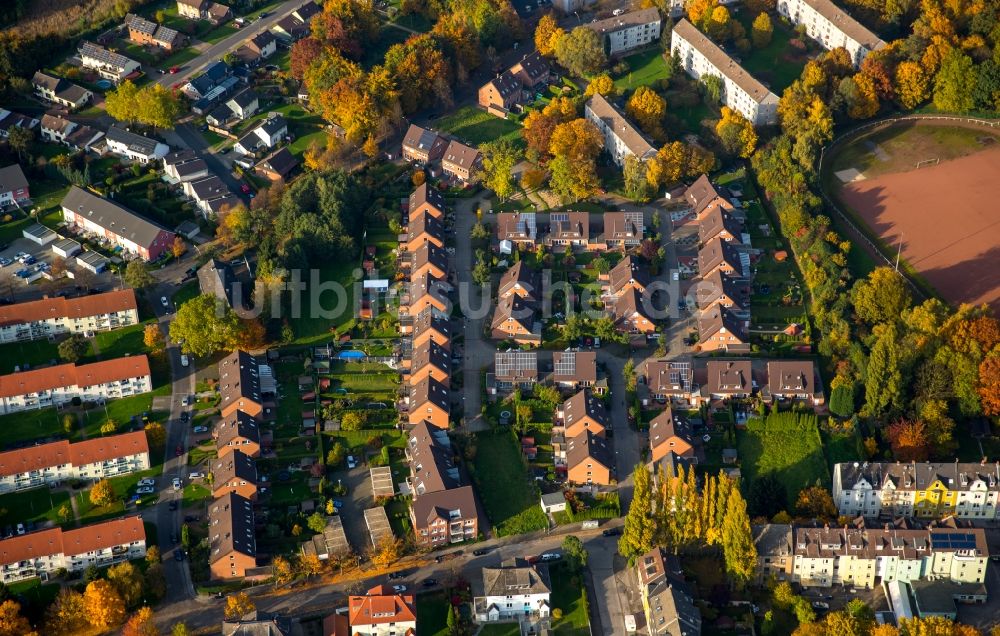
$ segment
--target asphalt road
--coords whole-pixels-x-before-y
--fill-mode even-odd
[[[241,191],[241,182],[233,176],[231,164],[219,155],[211,151],[203,136],[195,125],[191,123],[180,123],[175,128],[174,132],[179,141],[187,148],[195,151],[199,156],[205,160],[211,172],[223,181],[237,197],[245,200],[246,196]]]
[[[175,74],[165,74],[156,81],[165,87],[170,87],[180,82],[184,82],[193,77],[209,64],[219,59],[231,50],[235,49],[243,42],[270,28],[274,24],[300,6],[305,0],[288,0],[274,10],[265,18],[244,26],[232,35],[210,46],[197,57],[182,66],[179,72]]]

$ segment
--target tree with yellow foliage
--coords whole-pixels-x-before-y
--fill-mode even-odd
[[[88,584],[84,593],[83,600],[88,620],[91,625],[100,629],[106,629],[121,624],[125,618],[125,604],[121,597],[110,582],[104,579],[97,579]]]
[[[557,22],[551,14],[546,14],[540,18],[535,30],[534,37],[535,46],[541,55],[548,56],[554,55],[556,42],[565,35],[565,31],[559,27]]]
[[[704,23],[704,31],[713,39],[720,41],[728,39],[732,26],[731,18],[729,10],[723,6],[715,6]]]
[[[106,575],[109,582],[114,586],[115,590],[128,608],[137,606],[143,595],[143,575],[131,562],[123,562],[110,567]]]
[[[95,506],[105,506],[113,503],[116,499],[114,490],[112,484],[106,478],[97,482],[92,488],[89,495],[90,502]]]
[[[557,125],[567,122],[577,117],[577,112],[575,103],[567,97],[560,97],[550,101],[541,111],[534,110],[530,112],[524,121],[522,133],[529,148],[540,154],[548,154],[552,134]]]
[[[309,576],[319,574],[324,571],[324,563],[314,554],[305,554],[299,557],[298,562],[299,571],[305,576]]]
[[[613,96],[618,92],[612,79],[607,73],[603,73],[594,78],[588,85],[585,91],[585,96],[589,97],[595,94],[599,94],[606,97]]]
[[[866,119],[875,115],[879,108],[879,101],[872,78],[864,73],[858,73],[853,76],[842,79],[838,88],[838,93],[843,97],[846,104],[848,116],[855,120]]]
[[[238,619],[254,611],[257,607],[245,592],[229,595],[226,600],[226,605],[224,611],[224,615],[226,619]]]
[[[159,632],[153,620],[153,610],[149,607],[142,607],[129,619],[123,628],[122,632],[123,636],[159,636]]]
[[[21,615],[21,607],[19,603],[13,600],[6,600],[0,606],[0,636],[37,636],[37,632],[32,629],[30,624],[26,618]]]
[[[711,16],[712,11],[719,6],[718,0],[689,0],[686,4],[686,10],[689,21],[696,25],[700,25],[706,18]]]
[[[164,336],[159,328],[158,324],[153,323],[147,324],[144,328],[143,337],[144,344],[151,352],[155,353],[160,351],[163,349],[165,342]]]
[[[688,144],[678,141],[674,141],[661,147],[656,156],[646,161],[646,174],[650,187],[656,189],[676,182],[683,178],[713,171],[716,162],[714,154],[698,145]]]
[[[578,118],[556,126],[551,136],[549,147],[549,152],[554,156],[563,156],[573,160],[581,160],[594,159],[599,153],[603,145],[603,136],[593,123],[583,118]]]
[[[398,560],[402,556],[403,542],[391,534],[385,536],[380,540],[378,545],[374,548],[371,554],[371,560],[374,565],[379,568],[383,568],[387,567]]]
[[[744,158],[749,158],[755,150],[758,139],[756,132],[752,124],[738,112],[723,105],[721,109],[721,118],[716,125],[715,131],[723,147],[728,153]]]
[[[751,37],[754,48],[762,49],[766,47],[771,43],[773,35],[773,26],[769,15],[762,11],[754,20],[752,24]]]
[[[278,584],[282,584],[291,581],[294,577],[294,571],[288,559],[282,556],[275,556],[272,560],[272,571],[275,579]]]
[[[86,610],[83,595],[70,588],[62,588],[53,602],[46,611],[45,628],[45,633],[58,636],[65,634],[73,634],[81,632],[87,624]]]
[[[653,90],[645,86],[641,86],[630,97],[625,108],[626,115],[636,122],[642,131],[659,141],[664,141],[666,137],[662,124],[666,113],[667,105],[665,100]]]

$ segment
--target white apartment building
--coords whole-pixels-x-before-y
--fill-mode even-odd
[[[837,463],[833,470],[833,500],[841,515],[860,516],[871,519],[880,518],[907,517],[938,518],[952,515],[964,519],[1000,519],[1000,464],[958,463],[854,463]]]
[[[74,298],[55,297],[9,305],[0,307],[0,343],[27,341],[67,334],[79,334],[90,336],[99,331],[108,331],[122,327],[138,324],[137,301],[133,289],[126,289]]]
[[[869,52],[883,48],[886,44],[876,35],[854,19],[830,0],[779,0],[777,4],[778,12],[796,25],[804,25],[808,36],[819,43],[827,50],[842,47],[847,50],[857,67]]]
[[[139,70],[142,66],[138,62],[120,54],[116,53],[90,42],[82,42],[79,51],[82,67],[96,70],[101,77],[117,84],[121,82],[131,74]]]
[[[682,67],[692,78],[699,79],[706,75],[715,75],[723,80],[722,103],[741,114],[756,126],[771,125],[777,123],[778,96],[749,74],[720,48],[683,17],[674,27],[671,38],[671,54],[679,59]]]
[[[880,583],[897,580],[906,582],[921,579],[945,579],[958,583],[984,583],[989,554],[983,528],[879,529],[835,528],[795,528],[793,580],[805,587],[828,587],[841,584],[869,589]]]
[[[151,376],[148,358],[144,355],[135,355],[83,365],[64,364],[0,376],[0,414],[59,406],[78,398],[83,401],[96,402],[145,393],[152,390]]]
[[[640,131],[631,124],[620,111],[603,96],[596,93],[585,105],[585,117],[597,127],[604,137],[606,149],[616,164],[622,167],[627,156],[635,156],[643,161],[656,155],[656,150]]]
[[[125,434],[101,437],[74,443],[64,440],[0,453],[0,494],[37,487],[57,485],[68,479],[78,479],[91,481],[128,474],[148,469],[150,465],[148,442],[144,430]]]
[[[550,613],[550,603],[551,585],[547,566],[543,564],[532,565],[521,559],[507,559],[498,567],[483,568],[483,581],[484,595],[473,599],[477,623],[483,623],[514,620],[532,622],[540,618],[547,618]]]
[[[609,57],[620,55],[649,44],[658,42],[661,34],[661,20],[658,8],[652,7],[597,21],[586,25],[600,36],[606,53]]]
[[[9,584],[20,580],[53,574],[62,567],[71,572],[80,572],[91,566],[102,567],[129,560],[143,558],[146,553],[146,538],[142,518],[138,515],[66,530],[57,527],[0,540],[0,581]]]

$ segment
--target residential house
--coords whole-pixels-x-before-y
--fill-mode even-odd
[[[169,178],[178,183],[182,183],[197,180],[209,176],[210,173],[206,162],[192,150],[186,150],[171,152],[163,158],[164,173]]]
[[[402,142],[402,153],[404,160],[426,164],[440,160],[443,156],[448,145],[448,141],[435,132],[420,127],[411,123]],[[411,207],[411,216],[413,211]]]
[[[442,168],[444,173],[464,182],[470,181],[480,166],[481,156],[478,149],[468,146],[453,139],[448,145],[442,158]]]
[[[649,359],[643,368],[642,377],[651,397],[658,400],[672,399],[684,402],[689,400],[694,389],[694,384],[692,366],[689,359],[666,360],[662,359]]]
[[[63,106],[72,111],[80,108],[90,102],[93,96],[92,92],[63,78],[59,78],[37,70],[32,79],[32,84],[36,95],[43,100]]]
[[[244,578],[248,570],[257,567],[257,549],[255,537],[255,519],[252,501],[237,494],[230,492],[214,500],[209,506],[208,521],[209,563],[211,578],[223,580]]]
[[[409,221],[405,232],[400,238],[400,248],[407,252],[415,252],[424,244],[429,243],[438,248],[444,249],[445,235],[445,227],[439,218],[429,214],[422,214]]]
[[[969,527],[957,529],[947,528],[909,529],[894,528],[882,529],[861,528],[797,527],[794,531],[794,558],[792,581],[804,587],[830,587],[838,585],[869,589],[880,583],[926,579],[942,579],[965,584],[982,584],[985,579],[989,553],[984,529]]]
[[[260,149],[268,149],[275,148],[288,134],[287,122],[281,114],[272,114],[257,126],[240,138],[234,146],[235,151],[244,155],[253,155]]]
[[[601,436],[609,425],[608,415],[604,402],[588,389],[582,389],[564,402],[555,412],[556,425],[564,429],[566,438],[574,438],[585,432],[589,432]]]
[[[52,406],[59,407],[78,399],[82,401],[99,401],[147,393],[152,390],[151,374],[148,360],[145,355],[133,355],[87,364],[76,365],[71,363],[33,369],[0,376],[0,414],[45,408]]]
[[[157,47],[170,52],[176,51],[186,46],[187,38],[176,30],[130,13],[125,16],[125,26],[128,30],[129,40],[137,44]]]
[[[412,253],[409,271],[410,278],[415,278],[427,273],[439,279],[446,279],[448,272],[448,255],[445,249],[428,242],[420,244]]]
[[[586,119],[595,125],[604,137],[604,146],[617,166],[623,166],[626,158],[630,156],[637,157],[640,161],[644,161],[656,155],[656,149],[637,128],[632,125],[620,111],[601,94],[595,93],[586,104],[584,113]]]
[[[408,294],[401,300],[401,315],[415,316],[426,310],[430,310],[443,317],[450,315],[451,303],[448,297],[449,285],[429,272],[417,276],[412,276],[407,290]]]
[[[412,426],[424,420],[439,429],[446,430],[450,427],[450,393],[447,386],[431,377],[425,377],[417,383],[410,385],[406,400],[408,408],[408,421]]]
[[[223,60],[218,60],[208,65],[203,72],[182,86],[181,91],[194,100],[199,100],[208,96],[227,78],[231,76],[231,68]]]
[[[213,431],[217,449],[217,456],[222,457],[231,452],[237,450],[250,457],[255,458],[261,456],[262,440],[257,420],[252,416],[241,410],[237,410],[229,415],[222,418]]]
[[[690,422],[684,418],[674,414],[672,408],[668,406],[650,422],[649,437],[652,462],[658,462],[669,452],[686,459],[695,458],[694,438]]]
[[[292,620],[276,614],[266,613],[255,609],[240,617],[225,619],[222,624],[221,636],[293,636],[294,624]]]
[[[842,46],[847,50],[855,66],[859,66],[868,53],[884,48],[887,44],[875,34],[861,24],[830,0],[779,0],[777,7],[779,13],[797,26],[803,25],[808,36],[819,43],[828,51]]]
[[[549,232],[546,238],[546,244],[550,246],[587,247],[590,241],[590,225],[589,212],[556,212],[549,215]]]
[[[659,42],[661,31],[661,19],[658,8],[653,7],[626,13],[590,23],[585,26],[596,32],[601,38],[605,53],[608,57],[618,56],[651,43]]]
[[[640,596],[646,621],[646,630],[650,636],[697,636],[701,634],[701,616],[690,589],[684,579],[678,563],[675,558],[665,556],[660,548],[656,547],[640,557],[636,564],[639,583]]]
[[[705,386],[708,394],[712,399],[744,399],[751,396],[755,388],[751,361],[746,359],[740,360],[709,360],[706,364],[707,373]]]
[[[644,231],[644,221],[642,212],[606,212],[603,216],[604,238],[603,238],[606,249],[611,250],[618,249],[625,250],[639,245],[643,239]]]
[[[141,516],[135,515],[65,530],[57,526],[0,540],[0,581],[7,585],[26,579],[55,576],[60,570],[76,573],[81,573],[92,566],[100,568],[127,561],[145,558],[146,551],[146,538],[144,525]]]
[[[286,40],[295,41],[309,35],[311,19],[321,11],[320,7],[311,0],[306,2],[276,23],[273,32],[280,38]]]
[[[450,351],[452,332],[449,318],[439,314],[428,308],[420,312],[414,317],[410,334],[412,347],[416,349],[428,342],[433,342]]]
[[[234,449],[211,462],[212,484],[212,497],[217,499],[229,493],[234,493],[251,501],[256,501],[258,493],[258,475],[255,462],[251,457],[238,449]]]
[[[29,129],[34,129],[40,124],[38,119],[4,109],[0,107],[0,138],[4,139],[8,138],[11,130],[15,127]]]
[[[108,128],[105,138],[109,152],[129,160],[145,164],[162,159],[171,151],[168,145],[145,136],[137,134],[114,125]]]
[[[614,456],[605,438],[595,434],[589,430],[585,430],[574,438],[567,435],[566,451],[567,481],[572,484],[587,485],[611,485],[614,475]]]
[[[822,404],[824,400],[822,389],[818,387],[818,380],[813,361],[809,360],[770,360],[767,364],[767,387],[770,397],[777,402],[796,401],[805,402],[813,406]]]
[[[632,255],[626,255],[607,273],[607,284],[604,289],[606,296],[616,299],[622,296],[628,291],[633,290],[641,294],[645,294],[649,283],[649,271],[647,266]]]
[[[251,88],[246,88],[233,96],[214,110],[205,118],[209,124],[219,127],[224,127],[232,120],[244,121],[258,113],[260,104],[258,94]]]
[[[149,448],[145,432],[140,431],[101,437],[73,443],[63,440],[35,445],[0,453],[0,494],[44,486],[58,487],[66,480],[82,480],[90,482],[146,470],[150,467]]]
[[[702,174],[694,183],[685,190],[684,198],[698,219],[708,210],[717,206],[731,206],[728,196],[728,191],[724,188],[715,186],[706,175]]]
[[[719,77],[723,85],[721,99],[723,104],[736,111],[756,127],[777,124],[778,97],[748,72],[685,18],[681,18],[674,26],[671,39],[671,53],[688,75],[697,80],[709,75]]]
[[[534,246],[539,237],[536,214],[532,212],[515,212],[511,213],[499,213],[495,215],[496,221],[496,235],[499,243],[507,242],[530,248]]]
[[[553,367],[551,380],[558,388],[575,390],[588,388],[594,393],[600,395],[607,388],[598,383],[597,362],[597,353],[593,351],[557,351],[552,353]]]
[[[777,581],[790,581],[792,577],[794,558],[792,526],[787,524],[773,524],[751,525],[752,534],[757,554],[757,565],[754,579],[757,584],[764,584],[772,577]]]
[[[138,324],[138,317],[136,296],[131,288],[71,298],[58,296],[0,306],[0,344],[53,338],[65,334],[79,334],[91,338],[95,332],[106,331]]]
[[[209,0],[177,0],[177,7],[179,16],[194,20],[204,19],[215,25],[221,24],[232,18],[232,13],[229,7]]]
[[[59,143],[73,150],[80,151],[87,151],[95,148],[105,135],[102,131],[53,115],[47,114],[42,116],[40,130],[42,139],[55,143]]]
[[[272,181],[287,181],[289,177],[299,167],[300,163],[298,159],[289,151],[288,147],[282,147],[272,153],[263,159],[254,167],[254,171],[259,175],[264,177]]]
[[[265,30],[252,37],[237,49],[235,53],[238,58],[246,65],[252,67],[259,64],[273,55],[277,49],[277,38],[269,31]]]
[[[349,597],[347,619],[350,627],[349,634],[353,636],[396,636],[413,635],[417,634],[417,620],[415,598],[412,594],[397,594],[389,585],[378,585],[368,590],[365,595],[353,595]],[[326,636],[335,636],[328,631]]]
[[[508,70],[502,72],[479,88],[478,95],[478,104],[493,114],[503,117],[522,101],[522,85],[520,79]]]
[[[213,214],[217,214],[225,206],[233,207],[240,204],[238,197],[232,192],[227,184],[219,177],[210,173],[209,176],[182,182],[182,189],[185,195],[191,198],[197,207],[206,218],[210,218]]]
[[[424,419],[414,425],[408,435],[405,452],[410,469],[407,485],[415,501],[426,494],[458,488],[463,485],[459,468],[454,461],[456,451],[452,447],[447,431],[433,426]]]
[[[503,340],[509,339],[519,344],[537,345],[541,343],[541,326],[534,303],[524,300],[519,295],[513,294],[506,298],[500,299],[495,309],[491,323],[492,338]]]
[[[537,50],[527,54],[518,62],[511,67],[509,72],[520,81],[521,85],[527,90],[533,90],[548,83],[551,76],[550,66]]]
[[[713,239],[718,238],[726,242],[738,244],[743,241],[743,235],[742,224],[721,204],[707,209],[705,213],[699,217],[699,242],[703,244],[707,243]]]
[[[219,409],[221,418],[228,418],[239,410],[251,417],[260,417],[264,410],[261,387],[260,367],[256,359],[250,354],[241,350],[237,350],[224,358],[218,363],[219,375],[219,390],[221,399]]]
[[[716,305],[706,311],[699,320],[699,339],[697,344],[702,352],[720,351],[731,352],[748,352],[750,347],[746,321],[738,319],[731,312]]]
[[[695,299],[699,309],[706,310],[716,305],[729,310],[747,312],[750,306],[748,285],[742,280],[723,272],[724,268],[720,267],[714,269],[694,285]]]
[[[832,496],[840,514],[855,517],[862,516],[868,519],[890,519],[896,517],[941,518],[952,516],[960,519],[981,520],[1000,520],[1000,463],[987,464],[973,463],[929,463],[865,462],[858,465],[854,463],[839,463],[834,465]]]
[[[15,203],[26,202],[30,200],[30,195],[29,184],[19,164],[11,164],[0,169],[0,207],[8,206]]]
[[[429,214],[439,218],[444,217],[446,209],[444,195],[438,190],[430,186],[425,182],[416,188],[413,193],[409,196],[408,207],[408,213],[410,221],[423,214]]]
[[[504,273],[499,282],[497,294],[499,299],[506,299],[514,294],[526,301],[537,302],[541,300],[541,287],[539,274],[528,266],[522,261],[518,261]]]
[[[254,272],[250,263],[245,257],[242,262],[234,260],[232,264],[212,258],[198,269],[197,276],[201,293],[213,295],[228,307],[240,314],[251,306],[251,298],[254,291]]]
[[[430,377],[443,384],[447,385],[450,380],[451,371],[449,350],[429,340],[413,349],[411,356],[409,372],[409,384],[416,384],[426,377]]]
[[[96,71],[102,78],[118,84],[127,79],[135,73],[141,70],[141,66],[138,62],[120,54],[112,52],[91,42],[82,41],[78,51],[82,67]]]
[[[434,547],[475,540],[479,537],[484,521],[477,504],[472,486],[466,485],[455,488],[428,493],[413,500],[411,508],[411,521],[413,525],[416,541],[419,545]]]
[[[717,237],[707,242],[698,252],[698,270],[703,279],[718,270],[729,276],[745,276],[746,274],[741,256],[731,244]]]
[[[620,297],[610,306],[609,311],[611,317],[615,324],[617,330],[629,334],[642,334],[647,335],[655,333],[657,329],[654,319],[651,315],[648,297],[638,291],[633,286],[624,291]]]
[[[539,380],[539,373],[537,352],[513,350],[514,351],[495,351],[493,382],[496,390],[506,393],[516,389],[520,389],[530,391]]]
[[[545,619],[550,616],[552,587],[547,565],[542,563],[531,564],[524,560],[515,558],[502,561],[499,567],[483,567],[483,595],[475,597],[473,603],[476,620],[480,624],[503,621],[516,621],[520,623],[533,623],[539,619]]]
[[[103,198],[76,186],[72,186],[61,202],[64,220],[73,232],[95,235],[121,247],[125,255],[135,255],[146,261],[155,260],[172,248],[175,236],[173,232],[152,221],[146,219],[115,202]]]

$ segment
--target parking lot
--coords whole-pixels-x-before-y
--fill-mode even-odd
[[[17,238],[0,250],[0,276],[3,280],[0,290],[2,297],[10,302],[20,302],[39,299],[47,295],[60,294],[69,296],[80,295],[91,291],[105,291],[114,288],[119,282],[118,277],[110,272],[95,274],[79,267],[73,262],[75,258],[63,259],[52,252],[52,244],[42,246],[27,238]],[[61,276],[60,268],[72,274],[74,278],[57,278],[51,281],[41,276],[42,272],[50,272],[55,264],[56,274]]]

